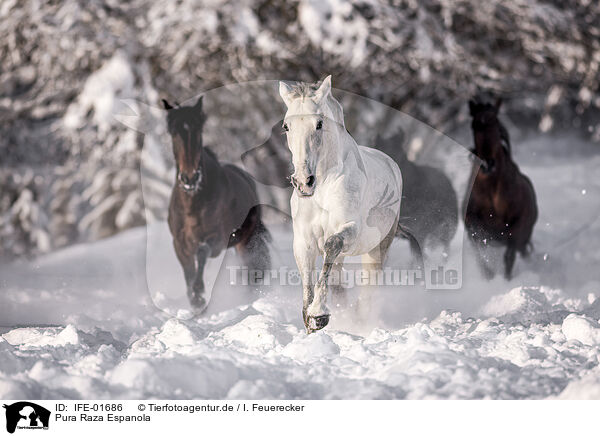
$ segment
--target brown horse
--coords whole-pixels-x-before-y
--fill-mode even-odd
[[[255,183],[247,173],[232,165],[221,165],[212,151],[203,146],[202,135],[203,126],[206,118],[202,110],[202,96],[193,107],[172,107],[167,101],[163,100],[167,115],[168,130],[171,136],[176,167],[176,179],[170,202],[168,221],[177,257],[182,266],[187,286],[187,296],[193,308],[199,312],[205,309],[207,304],[203,278],[204,265],[209,257],[216,257],[226,248],[234,246],[250,270],[264,270],[270,267],[270,258],[267,242],[270,237],[261,220],[261,213]]]
[[[489,245],[502,245],[507,247],[504,256],[505,278],[510,279],[517,252],[526,257],[529,253],[531,236],[538,214],[535,191],[530,180],[521,173],[516,163],[512,160],[508,133],[497,117],[501,102],[500,98],[493,104],[470,100],[469,105],[475,146],[474,153],[481,161],[480,169],[475,163],[472,170],[477,171],[470,196],[465,203],[465,226],[471,240],[477,250],[480,264],[487,278],[491,279],[495,275],[486,251]]]

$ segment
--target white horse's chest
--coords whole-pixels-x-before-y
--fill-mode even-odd
[[[399,213],[401,193],[401,183],[387,167],[382,172],[381,163],[369,156],[366,160],[371,166],[360,171],[349,171],[352,176],[344,174],[334,175],[324,179],[312,197],[301,197],[296,192],[292,195],[291,208],[294,226],[294,238],[298,237],[317,245],[319,251],[323,252],[325,241],[339,230],[340,226],[353,222],[359,230],[356,238],[353,243],[344,248],[343,255],[350,256],[364,254],[375,248],[390,231]]]
[[[311,241],[317,244],[319,251],[323,251],[324,242],[329,235],[328,226],[330,215],[329,211],[312,198],[305,198],[300,196],[294,191],[291,200],[291,209],[293,221],[294,233],[294,238],[301,238],[308,242]]]

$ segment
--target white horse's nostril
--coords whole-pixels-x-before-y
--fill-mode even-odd
[[[308,177],[306,184],[307,187],[312,188],[315,182],[315,177],[311,175],[311,176]]]

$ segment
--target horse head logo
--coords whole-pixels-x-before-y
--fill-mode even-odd
[[[21,401],[23,402],[17,402],[10,405],[2,405],[6,410],[6,428],[9,433],[14,433],[17,427],[22,428],[41,428],[46,429],[49,427],[50,411],[43,407],[31,402]]]

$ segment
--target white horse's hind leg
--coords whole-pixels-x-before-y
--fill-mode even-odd
[[[346,291],[343,286],[343,267],[344,257],[340,254],[333,265],[330,276],[329,286],[333,295],[335,304],[339,306],[342,303],[346,301]]]
[[[360,286],[360,291],[359,298],[356,304],[356,310],[357,316],[360,322],[363,323],[367,322],[371,314],[372,302],[372,296],[375,290],[376,284],[372,284],[372,281],[376,279],[378,271],[382,270],[382,265],[379,254],[379,248],[378,248],[367,254],[361,255],[362,268],[367,274],[369,282],[366,284],[362,283]],[[374,253],[376,250],[377,254]]]
[[[382,269],[390,247],[396,233],[397,219],[390,231],[377,247],[368,253],[361,256],[362,266],[368,272],[369,284],[362,286],[357,307],[358,314],[361,321],[366,322],[372,313],[372,295],[377,285],[378,273],[383,277]]]

